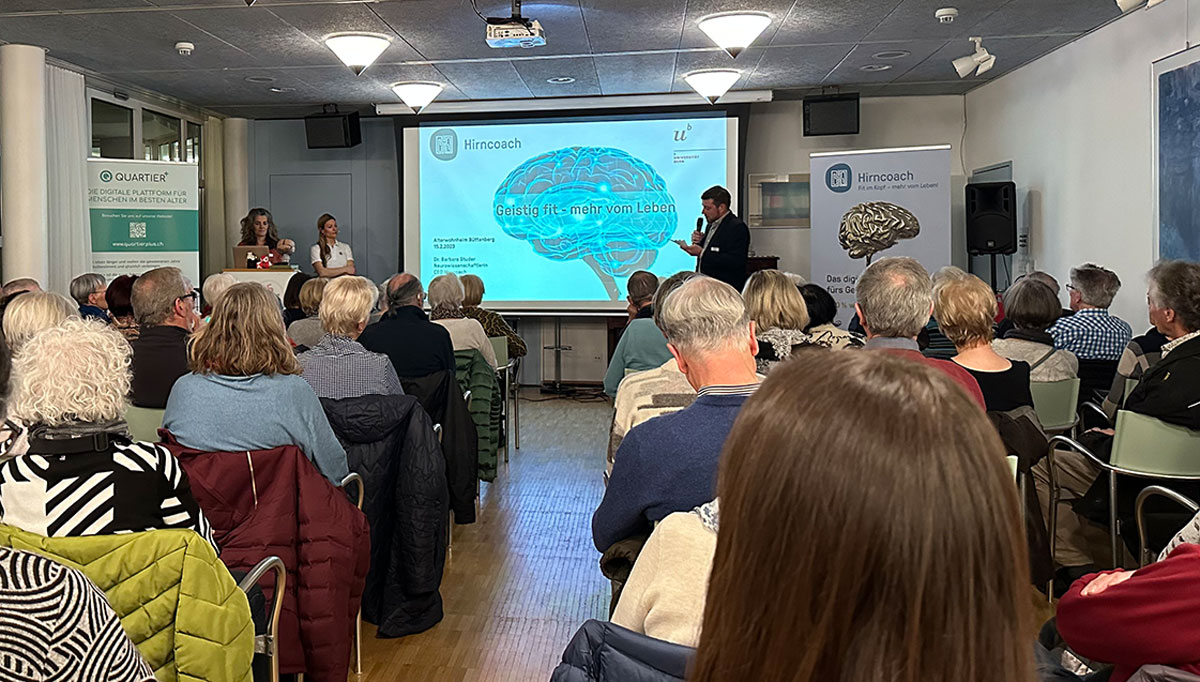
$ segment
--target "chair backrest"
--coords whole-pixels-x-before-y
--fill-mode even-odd
[[[1052,382],[1031,382],[1030,386],[1036,413],[1045,430],[1052,431],[1068,428],[1076,419],[1076,409],[1081,383],[1080,379],[1074,378]]]
[[[1019,459],[1016,455],[1010,455],[1005,457],[1010,469],[1010,473],[1014,480],[1017,480]]]
[[[1081,387],[1079,401],[1083,402],[1095,399],[1097,393],[1102,395],[1107,394],[1112,385],[1118,362],[1113,360],[1080,359],[1078,375],[1081,381]]]
[[[1138,385],[1140,380],[1135,378],[1127,378],[1125,382],[1124,392],[1123,396],[1123,400],[1128,398],[1133,391]]]
[[[129,406],[126,411],[125,418],[128,425],[131,437],[136,441],[159,442],[158,429],[162,426],[165,410],[133,406]]]
[[[1160,420],[1137,413],[1122,410],[1118,411],[1110,461],[1113,466],[1132,471],[1161,476],[1188,477],[1200,477],[1200,431],[1193,431],[1185,427],[1165,423]]]
[[[509,359],[508,350],[507,337],[502,336],[498,337],[487,337],[492,344],[497,363],[497,367],[502,367],[508,364]]]

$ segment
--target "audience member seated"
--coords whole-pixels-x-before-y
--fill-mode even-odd
[[[325,334],[319,315],[319,311],[328,280],[323,278],[314,278],[305,282],[301,288],[299,296],[301,308],[306,317],[293,322],[287,326],[287,336],[294,345],[308,348],[316,345]]]
[[[757,371],[765,376],[774,366],[790,358],[794,351],[816,345],[804,330],[810,323],[806,304],[796,285],[783,273],[777,270],[761,270],[753,273],[748,279],[743,289],[743,297],[747,311],[754,324],[758,347],[756,358]]]
[[[18,354],[26,341],[39,331],[55,326],[69,318],[78,316],[78,308],[67,298],[56,293],[39,291],[23,293],[12,300],[5,310],[2,325],[5,339],[14,356]]]
[[[1025,535],[1017,493],[996,431],[982,412],[945,375],[934,368],[871,353],[806,354],[774,371],[746,405],[729,437],[721,463],[719,525],[698,650],[688,678],[689,682],[925,680],[1022,681],[1035,679],[1028,626],[1030,597]],[[707,567],[665,566],[673,574]],[[930,500],[935,500],[944,513],[931,513]],[[930,633],[939,633],[937,647],[930,647]]]
[[[744,401],[759,386],[754,359],[758,349],[753,327],[739,293],[727,284],[703,275],[688,280],[665,298],[660,320],[672,355],[698,395],[693,405],[677,412],[652,419],[630,430],[619,448],[608,487],[591,523],[595,547],[602,552],[617,542],[645,532],[672,512],[689,510],[714,498],[718,455]]]
[[[306,316],[301,306],[300,297],[300,292],[304,284],[314,277],[302,272],[296,272],[288,281],[282,300],[285,328],[294,322],[305,318]],[[211,306],[215,302],[210,302]]]
[[[945,373],[953,379],[983,408],[985,402],[977,382],[966,369],[955,363],[922,355],[916,339],[926,325],[932,312],[932,282],[927,272],[916,260],[906,257],[892,257],[878,260],[864,270],[857,283],[855,311],[864,329],[867,340],[863,348],[869,350],[878,350],[930,366]]]
[[[239,283],[227,290],[214,307],[211,323],[196,333],[189,350],[189,373],[177,380],[167,403],[163,424],[183,447],[212,452],[263,450],[290,444],[298,445],[324,476],[337,487],[349,472],[345,452],[329,426],[317,396],[300,375],[300,366],[286,339],[274,295],[258,283]]]
[[[1115,273],[1098,265],[1088,263],[1071,269],[1070,276],[1071,282],[1068,286],[1071,308],[1076,314],[1058,319],[1048,330],[1055,342],[1055,347],[1071,351],[1080,360],[1096,360],[1117,361],[1133,335],[1128,322],[1109,314],[1108,308],[1121,286],[1120,280]]]
[[[445,273],[432,279],[429,286],[429,302],[431,309],[430,319],[449,330],[453,351],[478,350],[493,369],[497,366],[495,350],[479,322],[466,317],[462,309],[465,291],[462,283],[454,273]]]
[[[165,267],[148,271],[138,278],[132,287],[131,302],[135,317],[139,325],[139,338],[130,343],[133,350],[132,360],[131,403],[136,406],[154,409],[165,409],[172,387],[178,378],[188,373],[188,341],[192,333],[202,324],[195,311],[194,302],[196,292],[177,267]]]
[[[39,292],[43,291],[39,283],[36,279],[24,277],[26,278],[17,278],[5,283],[0,291],[5,299],[15,294],[21,292]]]
[[[130,382],[129,363],[130,349],[119,333],[94,321],[71,319],[35,335],[14,359],[15,382],[10,413],[28,427],[28,452],[0,464],[0,502],[4,523],[47,537],[113,534],[167,528],[191,528],[215,546],[210,525],[192,496],[187,476],[167,449],[154,444],[131,441],[123,418]]]
[[[615,411],[607,455],[605,478],[606,483],[611,474],[616,452],[629,430],[653,417],[678,411],[692,404],[697,394],[673,356],[658,367],[626,376],[620,383],[614,403]],[[661,313],[665,298],[686,281],[697,274],[691,271],[681,271],[661,282],[655,295],[653,305],[655,326],[664,334]]]
[[[71,281],[69,288],[70,295],[76,302],[79,307],[79,315],[85,319],[96,319],[106,323],[110,321],[105,297],[106,289],[106,281],[103,276],[95,273],[86,273],[75,278]]]
[[[237,283],[237,281],[231,274],[222,272],[211,275],[206,278],[203,283],[201,292],[204,300],[204,304],[202,311],[205,316],[204,321],[206,324],[211,316],[211,309],[215,302],[228,288]]]
[[[131,342],[139,337],[139,326],[134,315],[132,305],[132,288],[138,277],[134,275],[122,275],[113,279],[107,288],[105,298],[113,326],[118,330],[127,341]]]
[[[1046,330],[1062,315],[1059,300],[1051,288],[1038,279],[1028,276],[1019,280],[1006,291],[1004,296],[1005,318],[1009,329],[1003,337],[992,341],[992,349],[998,354],[1011,360],[1019,360],[1030,365],[1030,381],[1035,382],[1055,382],[1076,378],[1078,371],[1078,359],[1069,350],[1055,349],[1053,338]]]
[[[290,256],[295,250],[295,243],[289,239],[280,239],[277,230],[270,212],[264,208],[255,208],[250,210],[247,216],[241,220],[241,239],[238,246],[264,246],[268,248],[267,255],[272,265],[290,262]],[[240,262],[236,267],[245,267]]]
[[[607,395],[614,398],[618,393],[618,388],[625,376],[630,373],[649,370],[660,366],[672,358],[662,331],[655,325],[653,318],[655,310],[653,304],[659,284],[657,277],[648,271],[637,271],[630,276],[627,285],[630,319],[619,340],[604,377],[604,390]]]
[[[1143,665],[1164,665],[1200,676],[1200,655],[1194,622],[1198,603],[1194,597],[1200,573],[1200,545],[1183,544],[1176,547],[1162,560],[1134,571],[1117,570],[1087,575],[1075,582],[1059,602],[1056,614],[1056,625],[1063,639],[1073,652],[1092,660],[1114,665],[1108,682],[1125,682]]]
[[[799,290],[805,301],[809,319],[809,325],[805,330],[815,344],[834,350],[862,347],[864,340],[862,336],[836,327],[837,304],[827,290],[817,284],[809,283],[801,286]]]
[[[464,290],[464,297],[462,311],[466,317],[478,321],[483,328],[486,335],[490,338],[502,336],[506,338],[509,358],[524,357],[527,353],[527,346],[521,337],[511,328],[500,314],[480,307],[485,290],[483,282],[478,276],[471,274],[465,274],[460,277]]]
[[[1200,264],[1182,261],[1163,261],[1150,270],[1147,301],[1150,320],[1169,341],[1163,346],[1161,359],[1147,371],[1125,402],[1124,409],[1194,430],[1200,430],[1200,411],[1195,408],[1200,399]],[[1085,494],[1101,472],[1083,456],[1073,451],[1061,451],[1056,454],[1056,479],[1062,491],[1058,513],[1058,528],[1055,560],[1061,565],[1060,576],[1065,582],[1070,582],[1094,568],[1091,552],[1082,534],[1082,521],[1071,502]],[[1105,461],[1110,456],[1113,433],[1111,429],[1092,429],[1079,438],[1079,442]],[[1044,518],[1048,516],[1050,495],[1047,459],[1033,467]],[[1140,488],[1154,483],[1153,479],[1145,478],[1122,489],[1122,495],[1136,495]],[[1127,511],[1123,503],[1119,512],[1123,517]]]
[[[455,359],[450,333],[445,326],[431,322],[423,310],[424,292],[420,281],[409,273],[399,273],[387,281],[387,311],[379,322],[367,327],[359,338],[359,342],[368,350],[385,354],[389,357],[399,377],[404,378],[422,377],[441,371],[455,372]]]
[[[927,357],[949,360],[957,353],[956,345],[943,333],[935,314],[926,324],[920,339],[922,353]],[[930,276],[935,293],[940,284],[949,281],[966,277],[968,273],[955,266],[944,266]]]
[[[1169,340],[1153,326],[1144,334],[1133,338],[1122,353],[1112,384],[1102,403],[1102,408],[1110,420],[1115,419],[1116,412],[1124,402],[1126,397],[1128,381],[1140,381],[1145,374],[1161,357],[1162,348]]]
[[[325,287],[320,307],[319,319],[325,333],[318,343],[297,357],[302,369],[302,376],[309,384],[318,397],[337,400],[368,395],[403,395],[403,390],[394,368],[386,355],[368,351],[356,340],[367,326],[368,317],[378,295],[376,287],[363,277],[348,275],[334,279]]]
[[[1033,405],[1030,383],[1030,364],[1020,361],[1011,361],[997,354],[991,347],[994,321],[997,313],[997,303],[991,288],[976,276],[968,275],[964,278],[946,279],[934,288],[935,315],[940,322],[941,329],[953,343],[958,352],[951,360],[966,369],[976,381],[984,397],[987,411],[1006,412]]]

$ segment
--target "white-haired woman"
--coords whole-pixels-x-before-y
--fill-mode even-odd
[[[490,366],[495,368],[497,364],[494,349],[479,321],[467,318],[462,309],[465,292],[462,282],[454,273],[446,273],[436,277],[430,282],[427,295],[431,311],[430,319],[443,326],[450,332],[454,351],[473,349],[479,350]]]
[[[57,325],[67,319],[79,315],[77,306],[69,299],[57,293],[39,292],[24,293],[10,302],[5,309],[2,325],[5,339],[13,353],[17,354],[25,342],[37,332]]]
[[[208,276],[204,281],[202,287],[202,293],[205,306],[208,312],[203,321],[207,323],[211,317],[211,309],[223,293],[229,288],[238,282],[231,274],[222,272]]]
[[[365,328],[380,292],[369,280],[359,276],[347,275],[332,280],[324,289],[319,311],[319,319],[325,335],[307,351],[296,356],[302,368],[302,376],[320,398],[340,399],[370,395],[403,395],[403,389],[390,359],[385,355],[368,351],[356,340]]]
[[[15,382],[9,412],[28,426],[29,451],[0,465],[0,511],[5,523],[45,536],[101,535],[167,528],[193,529],[216,547],[209,524],[192,495],[186,474],[172,455],[161,445],[131,441],[123,418],[130,386],[130,347],[118,331],[94,321],[70,319],[34,335],[14,359]]]

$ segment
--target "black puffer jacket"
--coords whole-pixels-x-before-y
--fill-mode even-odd
[[[642,635],[608,622],[588,620],[577,632],[564,652],[562,661],[553,672],[551,682],[680,682],[684,679],[687,667],[694,653],[694,649]]]
[[[434,423],[443,425],[442,444],[446,468],[446,478],[455,524],[473,524],[476,519],[475,501],[478,488],[478,445],[475,425],[454,372],[440,371],[423,377],[402,377],[401,382],[405,393],[416,397]]]
[[[363,509],[371,527],[371,562],[362,601],[364,620],[378,625],[379,637],[396,637],[421,632],[440,622],[443,616],[442,600],[439,590],[444,568],[448,497],[445,481],[445,464],[428,416],[413,396],[375,396],[321,401],[332,428],[346,450],[350,470],[363,476],[365,493]]]

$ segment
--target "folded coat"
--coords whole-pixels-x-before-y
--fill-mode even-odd
[[[440,588],[445,562],[448,495],[445,479],[445,463],[430,420],[414,396],[370,395],[339,400],[325,399],[321,401],[329,422],[345,449],[350,469],[363,477],[365,489],[363,508],[371,528],[371,562],[363,597],[363,619],[378,626],[378,637],[396,637],[421,632],[440,622],[443,616]]]
[[[464,392],[471,391],[468,407],[477,435],[478,477],[484,481],[495,481],[497,470],[502,401],[503,397],[495,371],[477,349],[455,351],[456,375],[459,386]]]
[[[230,569],[249,570],[265,556],[278,555],[286,565],[288,577],[278,628],[281,674],[303,673],[314,682],[344,682],[348,676],[353,634],[370,558],[369,530],[366,518],[349,500],[344,492],[332,486],[296,446],[290,445],[263,451],[206,453],[187,449],[168,439],[167,447],[176,454],[191,480],[193,493],[212,525],[225,562]],[[263,587],[269,600],[274,591]]]
[[[444,456],[450,505],[456,524],[468,524],[476,522],[475,501],[477,493],[478,467],[478,441],[475,426],[454,374],[449,371],[440,371],[421,377],[400,377],[405,394],[416,397],[432,421],[442,427],[441,445]]]

